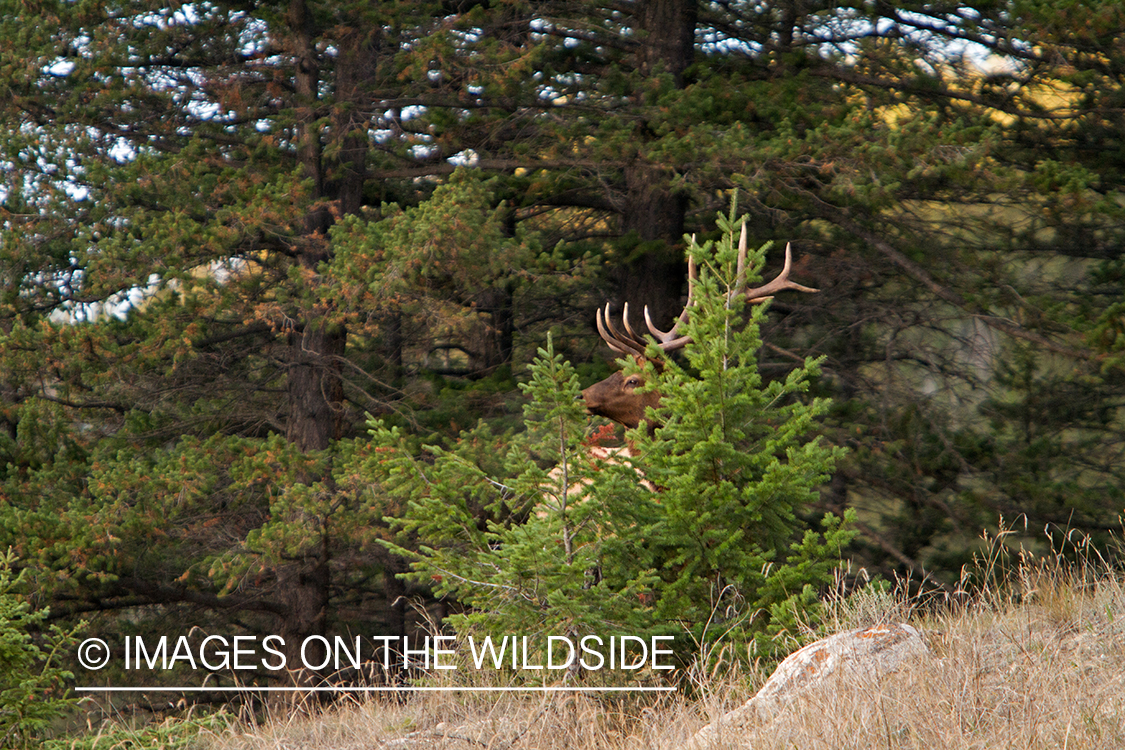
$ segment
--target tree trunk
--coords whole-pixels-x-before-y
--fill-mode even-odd
[[[345,352],[347,330],[344,326],[326,324],[322,319],[306,324],[304,331],[293,331],[288,338],[290,361],[287,384],[289,411],[286,439],[304,451],[323,450],[340,436],[343,393],[340,362]]]
[[[478,361],[473,363],[475,370],[485,374],[490,374],[503,365],[511,362],[514,344],[514,327],[513,296],[511,290],[503,286],[495,286],[484,291],[477,301],[477,311],[481,313],[479,337],[472,347]]]
[[[698,11],[696,0],[651,0],[635,3],[637,9],[635,17],[638,34],[637,70],[643,78],[662,72],[673,75],[677,89],[684,87],[683,73],[694,60],[694,42]]]
[[[657,326],[666,328],[680,311],[681,294],[686,276],[682,242],[687,200],[671,189],[672,172],[646,159],[645,143],[652,135],[643,121],[637,127],[638,158],[625,171],[625,199],[621,219],[621,232],[634,235],[643,244],[637,257],[614,273],[619,304],[630,301],[630,324],[637,330],[644,330],[643,309],[647,305]],[[637,51],[636,60],[638,82],[634,97],[642,109],[651,77],[662,74],[671,75],[677,88],[684,87],[684,72],[693,60],[697,9],[695,0],[654,0],[636,4]]]
[[[323,114],[321,69],[314,39],[313,19],[305,0],[290,0],[288,21],[296,64],[297,158],[312,187],[311,203],[294,246],[302,273],[314,283],[319,264],[331,257],[328,232],[336,216],[360,211],[365,177],[366,134],[354,111],[372,49],[362,31],[343,32],[336,59],[336,95],[332,132],[340,141],[332,173],[328,171],[319,121]],[[341,367],[347,344],[347,328],[333,321],[330,307],[314,299],[307,307],[295,309],[287,337],[287,389],[288,405],[287,440],[303,451],[325,450],[341,435],[343,392]],[[310,649],[302,648],[309,636],[327,634],[331,578],[328,536],[320,517],[301,518],[299,508],[288,521],[307,526],[311,541],[277,569],[278,595],[285,611],[277,631],[284,639],[287,665],[302,686],[316,684],[318,675],[305,669],[305,665],[319,666],[325,655],[318,641],[309,641]],[[304,481],[317,481],[323,477],[309,476]]]
[[[291,680],[296,679],[297,684],[304,686],[315,686],[325,670],[314,671],[305,667],[319,667],[324,663],[326,654],[322,643],[315,639],[305,644],[309,635],[323,635],[327,632],[330,574],[327,556],[322,542],[320,556],[285,565],[278,572],[278,588],[281,594],[281,599],[287,610],[286,616],[282,618],[278,634],[284,639],[283,651]]]
[[[320,200],[324,194],[325,184],[318,119],[320,69],[317,52],[313,43],[312,19],[305,0],[290,0],[289,21],[296,60],[295,81],[298,136],[297,152],[299,161],[305,174],[313,184],[313,206],[305,218],[304,234],[308,237],[319,237],[321,244],[330,224],[331,216],[326,205]],[[310,265],[310,258],[301,257],[302,264]],[[304,249],[302,255],[308,255],[308,249]],[[312,260],[311,265],[315,266],[316,261]]]
[[[339,216],[358,214],[363,204],[363,191],[367,175],[366,161],[369,145],[367,127],[370,119],[364,115],[370,103],[366,95],[370,82],[375,78],[377,59],[381,48],[380,29],[367,27],[347,29],[338,34],[336,63],[334,124],[333,131],[339,139],[339,153],[335,178],[329,188],[336,196]]]
[[[647,245],[631,262],[617,269],[613,277],[617,287],[617,302],[620,309],[626,301],[630,303],[630,325],[637,331],[646,330],[642,311],[647,305],[655,324],[665,330],[681,310],[681,294],[686,280],[686,267],[682,244],[686,200],[670,190],[671,175],[659,166],[640,162],[626,169],[627,200],[622,219],[622,232],[632,234]]]

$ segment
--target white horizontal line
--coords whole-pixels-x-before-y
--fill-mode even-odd
[[[346,692],[670,692],[675,691],[676,687],[650,687],[646,686],[628,687],[434,687],[273,687],[248,686],[244,687],[222,686],[206,687],[190,686],[178,687],[74,687],[76,692],[331,692],[335,693]]]

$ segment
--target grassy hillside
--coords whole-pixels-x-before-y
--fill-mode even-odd
[[[1125,748],[1125,576],[1083,544],[1047,558],[1005,548],[1003,535],[991,540],[991,554],[965,576],[962,591],[909,598],[891,588],[870,586],[830,601],[827,631],[834,632],[881,621],[908,621],[925,632],[932,656],[883,679],[840,678],[823,690],[801,697],[776,719],[752,728],[749,735],[725,738],[717,747],[795,748]],[[727,668],[694,680],[694,689],[644,698],[596,695],[503,696],[455,693],[417,694],[402,700],[360,699],[325,710],[273,710],[267,718],[250,721],[218,716],[203,722],[173,721],[137,732],[111,722],[95,737],[60,742],[63,747],[131,748],[190,747],[205,750],[370,750],[377,748],[535,748],[540,750],[681,748],[699,728],[747,700],[766,677],[765,670],[735,672]]]

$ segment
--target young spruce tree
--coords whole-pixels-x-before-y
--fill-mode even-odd
[[[664,396],[659,411],[649,416],[661,426],[650,434],[644,427],[626,434],[633,451],[592,450],[576,372],[548,345],[531,367],[523,435],[496,437],[482,426],[445,447],[427,446],[419,456],[400,432],[374,424],[375,461],[369,465],[383,502],[400,509],[398,551],[414,559],[412,576],[466,607],[448,623],[460,634],[524,635],[541,647],[549,636],[672,635],[677,657],[685,662],[717,645],[751,643],[768,650],[769,638],[814,615],[817,587],[826,583],[852,533],[834,516],[822,518],[820,532],[809,528],[801,515],[827,477],[841,451],[810,435],[826,402],[801,400],[818,362],[807,361],[783,380],[764,382],[757,369],[758,323],[767,307],[759,304],[747,314],[742,299],[728,295],[736,283],[735,217],[719,216],[722,239],[689,248],[701,271],[686,332],[696,342],[686,348],[686,362],[644,367],[646,380]],[[765,248],[754,254],[752,267],[762,266]]]

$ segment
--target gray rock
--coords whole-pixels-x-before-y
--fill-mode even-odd
[[[690,750],[705,750],[720,741],[737,744],[750,728],[770,721],[778,716],[794,701],[831,681],[841,686],[851,686],[878,681],[882,677],[929,653],[920,632],[910,625],[899,623],[857,629],[836,634],[807,645],[787,657],[778,667],[758,692],[748,702],[700,730],[687,745]]]

